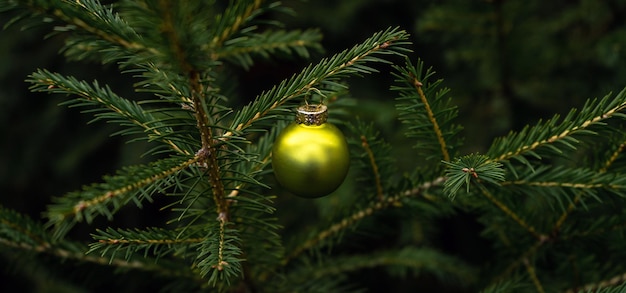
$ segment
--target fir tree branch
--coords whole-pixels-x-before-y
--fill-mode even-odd
[[[366,153],[369,158],[372,170],[375,180],[376,191],[376,195],[379,201],[381,201],[384,199],[383,188],[382,188],[380,176],[377,163],[376,164],[376,159],[369,145],[366,137],[362,135],[360,138],[362,143],[361,144]]]
[[[510,263],[508,267],[502,271],[502,273],[495,277],[491,283],[495,283],[503,279],[511,274],[517,268],[521,265],[537,252],[544,244],[548,242],[549,238],[540,238],[515,260],[511,263]]]
[[[139,189],[149,184],[151,184],[180,171],[195,163],[199,161],[199,157],[195,157],[180,165],[175,167],[171,169],[133,183],[122,187],[117,189],[111,190],[100,196],[93,198],[89,200],[79,202],[75,205],[73,210],[74,214],[78,214],[83,210],[90,208],[93,206],[101,204],[113,198],[127,193],[133,190]],[[69,214],[62,215],[65,217],[69,216]]]
[[[306,251],[318,245],[329,238],[337,235],[344,230],[355,225],[358,222],[367,217],[372,215],[376,212],[383,210],[389,207],[396,206],[401,203],[403,199],[422,195],[427,190],[433,187],[443,184],[445,181],[445,177],[440,177],[431,181],[423,183],[423,184],[413,189],[405,191],[394,196],[388,196],[383,198],[383,200],[373,202],[366,208],[358,210],[322,231],[318,233],[313,237],[304,242],[293,250],[284,261],[284,264],[295,258],[305,251]]]
[[[229,39],[235,34],[240,31],[241,27],[250,20],[250,19],[258,10],[265,1],[266,0],[252,0],[245,4],[237,3],[240,1],[230,1],[229,5],[225,12],[216,18],[216,24],[217,30],[213,33],[214,37],[209,47],[216,48],[222,47],[223,43]],[[216,55],[212,59],[217,60]]]
[[[251,103],[238,112],[234,118],[229,131],[223,135],[221,139],[226,139],[231,136],[239,135],[254,124],[262,120],[275,110],[279,110],[285,103],[297,97],[305,94],[321,84],[330,83],[336,84],[335,80],[341,76],[352,75],[374,72],[376,70],[365,65],[368,62],[389,62],[373,56],[379,54],[399,54],[393,50],[395,46],[403,45],[408,37],[407,33],[396,28],[378,33],[351,49],[338,54],[328,59],[324,59],[315,66],[309,66],[300,73],[282,82],[270,90],[261,94]],[[394,50],[401,50],[399,47]]]
[[[169,238],[161,239],[135,239],[115,238],[117,239],[110,238],[105,239],[101,239],[97,242],[107,245],[119,245],[117,244],[123,245],[127,244],[136,245],[174,245],[181,244],[198,243],[204,240],[203,238],[179,239],[173,239]]]
[[[204,277],[210,273],[209,282],[212,286],[216,286],[219,281],[224,281],[229,284],[233,277],[239,276],[243,273],[242,264],[243,259],[239,258],[243,253],[240,247],[240,239],[238,236],[238,231],[227,227],[233,222],[219,221],[219,226],[216,232],[214,227],[210,227],[207,236],[200,245],[196,260],[201,276]]]
[[[386,193],[395,193],[397,190],[393,180],[397,165],[395,159],[392,155],[392,147],[380,137],[380,133],[376,131],[373,124],[362,122],[358,117],[356,123],[351,123],[347,125],[352,135],[349,135],[347,140],[351,151],[351,172],[354,173],[358,188],[357,192],[362,194],[373,195],[374,198],[367,200],[383,200]],[[397,189],[402,189],[402,186]]]
[[[502,186],[511,185],[521,185],[541,187],[559,187],[579,189],[594,189],[599,188],[622,189],[626,187],[626,186],[618,185],[607,185],[603,183],[585,183],[563,182],[546,181],[540,182],[533,182],[522,180],[517,180],[515,181],[508,181],[502,182]]]
[[[503,212],[510,218],[516,222],[520,226],[536,238],[540,240],[549,238],[548,236],[538,233],[535,228],[524,221],[518,214],[513,211],[506,205],[493,196],[490,191],[481,184],[477,184],[480,190],[482,195],[484,196]]]
[[[149,198],[149,192],[159,189],[158,185],[165,183],[164,179],[170,177],[196,163],[200,160],[198,156],[181,162],[181,158],[164,159],[148,166],[137,166],[125,168],[115,176],[104,178],[106,182],[86,187],[80,192],[70,193],[63,197],[56,198],[55,203],[49,206],[46,215],[55,227],[55,237],[62,237],[77,222],[84,220],[91,222],[95,214],[105,215],[110,218],[115,211],[132,199],[140,206],[140,201],[129,194],[134,191],[142,194],[140,199]],[[108,205],[113,205],[110,211]]]
[[[224,253],[225,245],[225,225],[226,221],[220,221],[219,236],[218,246],[217,263],[213,266],[219,271],[220,271],[224,270],[224,266],[228,266],[230,264],[229,263],[225,261]]]
[[[540,281],[537,276],[536,271],[533,266],[534,265],[531,265],[528,259],[523,259],[523,263],[527,270],[527,272],[531,279],[538,293],[545,293],[545,291]]]
[[[573,201],[571,201],[566,210],[562,213],[553,226],[552,231],[552,235],[557,235],[562,226],[565,222],[568,217],[575,208],[575,206],[580,200],[583,193],[581,190],[576,196]],[[537,250],[546,243],[545,239],[538,239],[538,241],[532,246],[522,255],[518,261],[512,263],[504,272],[506,272],[499,277],[509,274],[521,263],[528,260],[526,258],[536,253]],[[615,152],[614,151],[601,169],[600,167],[599,174],[605,173],[608,168],[616,159],[623,148],[624,143],[621,143]],[[583,236],[583,234],[579,233],[575,235],[571,234],[565,237],[560,237],[561,240],[565,240],[575,236]],[[604,233],[608,229],[600,229],[600,231],[594,229],[594,233]],[[621,225],[621,229],[625,226]]]
[[[4,239],[8,243],[23,243],[28,245],[43,246],[49,246],[50,240],[47,233],[39,223],[34,221],[29,217],[10,209],[0,206],[0,239]]]
[[[605,289],[616,286],[621,285],[616,292],[623,292],[624,289],[626,289],[626,273],[622,273],[624,274],[619,275],[600,281],[596,283],[591,283],[583,285],[581,288],[576,288],[567,290],[563,293],[587,292],[614,292],[609,290],[605,291],[600,291],[601,289]]]
[[[193,71],[190,76],[192,85],[192,99],[196,115],[197,125],[201,135],[202,149],[197,153],[201,158],[201,163],[206,167],[211,185],[214,201],[216,205],[216,210],[219,222],[224,222],[228,221],[228,206],[226,199],[225,191],[220,172],[220,168],[217,161],[217,148],[216,150],[217,141],[213,139],[212,130],[207,124],[209,119],[207,114],[204,110],[204,106],[200,96],[202,92],[202,88],[199,81],[199,74]]]
[[[107,86],[101,88],[96,81],[91,85],[84,81],[80,81],[73,77],[67,77],[41,69],[30,75],[28,80],[32,85],[30,90],[42,92],[66,94],[78,96],[80,98],[67,102],[81,106],[100,106],[110,110],[113,113],[102,113],[96,114],[96,119],[106,118],[114,121],[118,121],[122,118],[123,123],[130,123],[149,133],[148,138],[161,140],[178,153],[188,155],[190,154],[187,150],[183,149],[176,144],[173,139],[168,138],[172,130],[166,125],[160,122],[138,104],[118,96]],[[131,133],[128,129],[121,133]]]
[[[320,263],[319,266],[312,267],[306,266],[295,271],[286,277],[295,283],[301,279],[321,279],[328,276],[334,276],[362,269],[377,267],[396,267],[413,271],[415,275],[425,272],[433,274],[439,278],[447,280],[456,279],[465,284],[469,284],[476,281],[475,272],[471,267],[457,259],[433,249],[425,247],[407,247],[396,250],[392,250],[370,253],[366,255],[350,255],[333,257],[332,260]]]
[[[517,260],[510,264],[508,268],[504,270],[502,274],[495,279],[500,279],[510,274],[517,267],[521,264],[526,264],[528,258],[535,254],[539,248],[543,246],[549,239],[549,237],[540,237],[533,245],[529,247],[527,251],[520,256]],[[573,201],[571,201],[567,208],[559,217],[553,226],[552,231],[552,235],[557,235],[562,226],[568,217],[575,208],[576,204],[580,201],[584,191],[580,191],[576,196]],[[606,171],[613,163],[624,149],[626,142],[622,142],[617,148],[609,157],[597,173],[599,175],[604,174]],[[609,229],[594,229],[593,233],[604,233],[613,229],[623,229],[625,225],[620,225],[617,227],[612,227]],[[571,234],[565,237],[560,237],[560,239],[565,240],[575,236],[582,236],[585,234],[579,233],[577,234]],[[598,176],[582,176],[585,177],[591,177],[591,180]],[[594,288],[587,287],[587,292]],[[578,184],[569,184],[573,186]],[[503,185],[507,185],[507,183],[503,183]],[[574,292],[570,290],[569,292]]]
[[[545,146],[554,151],[561,152],[555,145],[557,143],[569,148],[575,148],[572,143],[579,142],[571,136],[578,133],[595,134],[587,128],[612,117],[626,117],[621,111],[626,108],[626,89],[623,89],[616,97],[612,98],[608,95],[601,99],[596,99],[588,101],[582,108],[579,113],[574,109],[568,113],[560,124],[558,114],[544,123],[539,123],[531,128],[527,127],[518,133],[511,133],[506,137],[496,139],[490,148],[487,153],[495,162],[504,161],[513,158],[518,158],[522,160],[521,156],[527,154],[539,157],[535,150]]]
[[[399,118],[403,123],[408,125],[405,136],[417,139],[414,147],[420,151],[426,159],[436,157],[444,161],[451,161],[450,150],[454,151],[460,142],[456,135],[460,132],[461,127],[452,123],[458,113],[456,106],[452,106],[450,98],[445,98],[449,88],[440,88],[443,80],[430,81],[435,73],[432,68],[424,69],[424,63],[420,60],[414,65],[407,59],[404,66],[394,65],[395,72],[392,72],[396,83],[391,89],[398,92],[396,107],[399,113]]]
[[[152,271],[163,275],[172,276],[183,276],[189,278],[194,278],[190,271],[185,271],[170,269],[165,266],[157,266],[149,262],[133,261],[126,261],[121,259],[89,256],[84,253],[84,245],[66,240],[54,241],[40,223],[34,221],[29,217],[16,212],[12,210],[0,207],[0,246],[4,246],[29,252],[49,254],[64,260],[70,259],[85,262],[106,266],[113,266],[125,269],[137,269],[147,271]]]
[[[573,210],[574,210],[576,205],[580,200],[583,194],[582,190],[576,196],[573,201],[569,204],[567,208],[561,215],[554,225],[553,234],[560,230],[561,227],[564,223]],[[623,141],[609,157],[604,163],[604,164],[597,173],[601,174],[606,173],[607,169],[616,161],[619,156],[626,148],[626,141]]]
[[[191,97],[197,125],[201,140],[201,149],[195,154],[200,158],[200,162],[207,170],[210,183],[219,221],[224,222],[228,221],[228,205],[226,202],[224,186],[222,181],[220,169],[217,158],[217,141],[213,139],[212,129],[210,124],[211,118],[206,111],[206,104],[207,98],[201,80],[201,75],[200,71],[192,62],[189,57],[176,28],[173,17],[171,5],[177,5],[168,1],[159,1],[160,8],[163,13],[163,22],[165,34],[169,40],[172,52],[184,76],[188,78]]]
[[[318,30],[307,30],[303,31],[295,30],[293,31],[268,31],[256,34],[250,34],[229,42],[228,46],[224,47],[213,53],[213,60],[219,60],[224,59],[233,60],[246,69],[253,65],[252,55],[256,55],[266,58],[279,51],[289,54],[293,52],[307,59],[310,55],[307,48],[313,49],[317,51],[323,51],[319,43],[321,39],[321,35]]]
[[[586,237],[595,236],[608,233],[615,233],[621,230],[626,230],[626,223],[621,223],[617,224],[604,228],[594,228],[589,230],[583,231],[578,231],[572,232],[566,235],[559,235],[558,238],[560,240],[569,240],[578,237]],[[553,229],[555,236],[558,231],[557,229]]]
[[[508,187],[517,186],[547,189],[549,188],[558,190],[565,189],[571,189],[585,191],[591,191],[597,189],[603,189],[624,196],[624,191],[626,188],[626,180],[619,176],[609,173],[596,171],[585,168],[569,168],[558,166],[553,167],[545,165],[531,171],[527,174],[520,174],[521,179],[510,181],[504,181],[499,185]]]
[[[498,185],[505,179],[502,164],[496,162],[490,161],[488,157],[483,155],[472,154],[459,157],[453,162],[441,161],[447,166],[446,175],[446,181],[444,187],[444,193],[450,197],[454,198],[459,189],[464,185],[466,186],[466,192],[470,193],[470,183],[476,181],[481,182],[483,181]]]
[[[121,251],[125,252],[125,257],[128,262],[133,254],[143,250],[145,255],[151,254],[159,258],[171,253],[176,253],[177,248],[182,247],[187,248],[200,243],[206,239],[190,233],[183,235],[177,230],[169,230],[157,228],[150,228],[143,230],[136,229],[130,230],[107,228],[105,231],[99,229],[92,236],[97,242],[90,244],[87,254],[93,253],[99,251],[101,256],[109,255],[111,259],[115,258],[117,253]]]
[[[85,1],[65,2],[69,9],[65,11],[61,9],[57,9],[53,10],[53,15],[66,22],[77,26],[86,31],[114,44],[118,44],[126,48],[138,51],[146,50],[151,54],[158,54],[160,53],[152,48],[147,48],[142,44],[138,42],[139,38],[137,34],[131,29],[131,27],[115,14],[112,9],[103,6],[97,1],[87,0]],[[123,29],[124,34],[117,34],[117,32]],[[99,28],[107,28],[105,31]]]
[[[600,168],[599,172],[601,173],[605,173],[615,162],[618,158],[626,149],[626,140],[621,142],[609,157],[604,163],[602,167]]]
[[[131,27],[114,12],[112,8],[106,6],[95,0],[84,0],[82,1],[47,1],[9,1],[15,3],[15,8],[19,7],[28,9],[36,13],[35,15],[46,15],[54,17],[68,24],[73,25],[99,38],[108,42],[113,46],[118,46],[135,51],[145,51],[152,55],[156,55],[160,54],[156,49],[146,47],[140,41],[141,39]]]
[[[513,292],[528,292],[530,289],[528,285],[524,283],[520,282],[520,280],[516,279],[508,279],[500,282],[490,284],[489,286],[479,292],[482,293],[492,293]]]
[[[560,230],[563,224],[564,224],[568,217],[575,208],[577,203],[579,202],[583,193],[584,192],[579,192],[575,198],[569,204],[567,208],[559,217],[555,223],[553,227],[552,233],[554,234]]]
[[[39,253],[43,253],[55,256],[65,260],[69,259],[84,262],[105,266],[112,266],[123,269],[130,269],[154,272],[160,275],[171,277],[172,276],[177,276],[191,279],[195,279],[196,282],[203,282],[199,279],[190,271],[182,270],[180,268],[176,269],[168,269],[167,266],[161,266],[136,260],[130,261],[119,259],[114,259],[106,257],[98,257],[86,255],[83,251],[74,251],[58,247],[49,243],[43,243],[39,245],[33,245],[25,243],[20,243],[12,242],[2,238],[0,238],[0,245],[4,245],[12,248]]]
[[[433,129],[435,133],[440,146],[444,162],[450,160],[450,156],[448,152],[445,140],[442,132],[436,119],[432,109],[431,108],[428,100],[424,94],[422,89],[423,85],[421,81],[417,79],[417,77],[411,74],[410,78],[412,78],[412,83],[416,90],[425,108],[428,118],[432,125]]]

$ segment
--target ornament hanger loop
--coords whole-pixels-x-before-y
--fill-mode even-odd
[[[308,97],[311,96],[310,92],[314,92],[316,94],[320,96],[320,104],[323,104],[327,97],[326,96],[322,91],[314,87],[312,87],[308,89],[307,92],[304,97],[304,101],[306,105],[310,105],[308,103]]]

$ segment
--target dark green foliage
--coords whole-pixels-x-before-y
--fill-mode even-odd
[[[622,292],[626,278],[624,237],[626,225],[625,127],[626,90],[596,100],[580,86],[586,79],[566,82],[560,78],[559,70],[573,70],[582,59],[596,65],[605,78],[622,65],[622,28],[616,21],[624,9],[620,1],[540,4],[564,11],[554,19],[533,15],[540,2],[505,1],[404,4],[421,12],[412,25],[417,33],[414,37],[391,21],[344,48],[328,50],[328,56],[315,60],[322,52],[322,29],[290,29],[283,18],[294,14],[285,4],[273,1],[118,1],[0,0],[0,11],[9,30],[17,26],[46,30],[67,60],[115,72],[115,82],[99,74],[77,74],[65,68],[39,69],[25,78],[32,92],[64,97],[63,105],[89,115],[94,128],[113,124],[115,138],[141,146],[132,156],[140,157],[78,190],[61,194],[41,194],[47,203],[42,218],[0,206],[0,257],[8,262],[5,271],[43,271],[61,288],[77,291],[252,292],[416,292]],[[344,185],[330,196],[314,200],[297,199],[281,189],[271,174],[271,149],[276,136],[292,119],[295,105],[320,101],[330,106],[331,121],[342,129],[350,146],[351,169]],[[530,104],[542,103],[546,94],[571,99],[578,108],[546,120],[509,121]],[[271,82],[261,81],[258,92],[235,78],[239,74],[271,75],[270,61],[313,59],[300,70],[291,68]],[[411,50],[429,38],[435,43],[465,46],[439,52],[423,61]],[[379,104],[362,97],[372,74],[387,88]],[[471,105],[502,120],[498,126],[483,126],[468,109]],[[340,1],[337,12],[352,17],[366,6],[365,1]],[[541,54],[529,58],[521,45],[526,42],[533,48],[551,45]],[[623,87],[622,73],[603,81],[603,87]],[[435,78],[435,71],[425,64],[441,66],[451,83]],[[572,59],[552,62],[562,50],[577,53]],[[485,146],[486,138],[510,128],[514,129]],[[79,264],[80,270],[64,275],[58,272]],[[550,39],[551,33],[573,41],[569,43]],[[536,72],[531,67],[539,62],[547,68]],[[455,69],[473,67],[472,75]],[[80,146],[79,138],[63,143]],[[577,47],[586,44],[596,55]],[[528,22],[515,13],[532,16]],[[550,112],[564,113],[561,105]],[[365,109],[374,104],[373,115]]]

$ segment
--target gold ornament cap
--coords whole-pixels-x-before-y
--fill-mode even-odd
[[[327,121],[328,115],[327,106],[321,104],[311,105],[307,104],[301,106],[297,108],[296,118],[295,122],[299,124],[310,125],[321,125]]]

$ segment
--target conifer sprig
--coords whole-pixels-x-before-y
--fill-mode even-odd
[[[46,216],[49,220],[49,224],[55,226],[55,237],[62,237],[72,228],[75,223],[85,221],[89,224],[96,216],[103,215],[110,219],[121,208],[130,202],[134,202],[137,206],[141,207],[144,200],[150,201],[154,192],[162,192],[171,185],[176,185],[177,180],[175,178],[179,172],[198,162],[199,157],[187,158],[175,158],[164,159],[147,165],[141,165],[124,168],[114,176],[103,177],[105,182],[84,187],[83,190],[69,193],[62,197],[55,198],[53,204],[49,205]]]
[[[457,259],[433,249],[425,247],[407,247],[403,248],[377,252],[366,255],[348,255],[338,256],[328,261],[322,262],[315,266],[302,265],[286,276],[289,282],[301,282],[305,279],[318,279],[326,277],[339,275],[362,269],[378,267],[385,267],[399,274],[405,275],[410,272],[415,275],[419,275],[425,273],[429,273],[443,280],[461,282],[466,284],[470,284],[477,281],[475,270],[468,265]]]
[[[601,175],[607,172],[614,164],[619,157],[623,156],[623,152],[626,147],[626,141],[622,141],[615,149],[604,161],[597,173]],[[553,231],[558,231],[565,222],[580,200],[585,193],[581,190],[569,204],[567,208],[561,215],[554,225]],[[589,178],[594,178],[593,176]]]
[[[625,191],[626,187],[626,178],[612,173],[597,172],[590,169],[582,168],[568,168],[561,166],[542,166],[531,172],[527,172],[521,175],[519,179],[510,181],[504,181],[500,184],[505,187],[520,188],[527,192],[539,188],[545,191],[541,193],[546,195],[545,189],[555,189],[554,197],[563,194],[559,190],[566,189],[580,190],[583,193],[591,196],[599,201],[603,201],[593,190],[599,189],[611,192],[619,196],[626,197]]]
[[[127,229],[118,229],[108,228],[105,230],[97,230],[92,236],[97,242],[91,243],[87,254],[94,253],[98,253],[103,257],[108,256],[112,259],[117,258],[117,253],[124,253],[124,259],[131,260],[131,257],[143,251],[143,257],[153,256],[159,259],[167,255],[179,253],[176,256],[184,258],[189,253],[183,253],[188,249],[198,245],[205,240],[198,233],[181,235],[180,231],[158,228],[148,228],[143,230],[135,229],[131,230]]]
[[[311,90],[337,85],[339,78],[354,75],[376,72],[376,70],[367,64],[377,62],[386,63],[390,62],[375,56],[380,55],[398,54],[406,50],[401,47],[409,36],[406,32],[396,28],[383,31],[375,34],[355,47],[337,54],[330,58],[322,60],[314,66],[309,66],[300,73],[282,82],[268,91],[262,93],[251,103],[240,110],[233,118],[230,129],[224,136],[240,135],[256,130],[253,126],[265,120],[272,118],[281,111],[288,111],[282,105],[295,98],[306,95]]]
[[[470,183],[474,181],[484,181],[498,185],[505,180],[502,164],[490,161],[488,157],[483,155],[473,154],[458,158],[453,162],[442,161],[447,167],[446,175],[447,179],[444,186],[444,193],[453,198],[461,187],[464,185],[466,186],[466,192],[469,193],[470,189]]]
[[[242,276],[242,262],[244,261],[241,257],[242,253],[240,240],[237,230],[228,228],[232,223],[222,221],[218,221],[219,229],[210,229],[205,239],[198,248],[199,252],[196,261],[202,277],[209,275],[208,281],[210,285],[216,286],[220,283],[230,284],[236,278]]]
[[[187,140],[181,132],[174,132],[174,128],[163,119],[156,117],[137,103],[121,97],[116,94],[107,86],[101,87],[96,80],[91,84],[84,81],[80,81],[73,77],[67,77],[57,73],[53,73],[46,70],[39,70],[28,77],[28,81],[32,84],[30,90],[35,91],[60,94],[74,95],[78,97],[64,103],[73,106],[90,107],[89,111],[94,112],[95,120],[104,119],[126,127],[117,134],[124,135],[146,135],[146,139],[161,141],[177,153],[187,155],[191,154],[189,145],[185,143]],[[175,111],[181,112],[178,106]]]
[[[71,48],[67,45],[66,50],[70,50],[70,56],[78,56],[85,54],[92,57],[99,58],[98,54],[107,51],[109,55],[121,56],[126,55],[130,52],[146,52],[152,54],[159,54],[159,52],[149,48],[144,45],[141,38],[113,9],[112,5],[104,5],[96,0],[74,1],[26,1],[6,0],[0,2],[0,6],[21,10],[20,14],[7,25],[23,20],[30,24],[41,23],[41,17],[51,17],[68,25],[57,27],[57,31],[80,31],[90,35],[77,38],[83,41],[71,41],[67,44],[73,45],[89,43],[96,46],[82,46]],[[75,49],[82,48],[82,50]]]
[[[244,1],[229,1],[229,5],[223,13],[215,17],[215,23],[213,27],[213,32],[210,34],[214,36],[210,43],[210,47],[215,48],[223,47],[223,43],[230,39],[235,35],[258,14],[259,10],[265,1],[263,0],[246,0]]]
[[[0,238],[5,244],[14,243],[13,246],[25,245],[46,247],[44,246],[50,246],[51,240],[48,234],[40,223],[36,222],[29,217],[7,208],[0,206]]]
[[[323,51],[319,43],[321,40],[321,33],[317,30],[297,30],[289,31],[279,30],[277,31],[268,31],[257,33],[250,33],[245,36],[229,41],[228,45],[215,52],[213,58],[229,60],[246,69],[250,68],[254,64],[254,60],[257,56],[268,59],[272,56],[280,56],[279,52],[289,56],[294,53],[301,57],[306,58],[310,57],[309,49],[316,51]]]
[[[384,196],[382,200],[371,201],[366,208],[357,209],[347,216],[335,222],[329,227],[315,234],[294,248],[284,261],[287,263],[301,254],[306,251],[313,248],[332,244],[332,240],[348,229],[355,226],[359,222],[365,218],[385,209],[391,207],[397,207],[407,198],[423,196],[425,192],[431,188],[442,185],[445,181],[445,177],[440,177],[422,184],[412,189],[401,192],[392,196]]]
[[[106,266],[113,266],[123,269],[127,269],[149,271],[167,276],[179,276],[193,279],[193,275],[188,271],[174,270],[173,267],[168,268],[167,265],[155,265],[153,260],[139,259],[132,260],[109,257],[102,257],[85,254],[86,248],[82,243],[66,240],[68,239],[55,240],[43,226],[29,217],[6,208],[0,206],[0,245],[12,249],[18,249],[28,253],[45,254],[68,260],[72,260]]]
[[[396,84],[390,89],[398,92],[396,107],[399,114],[399,119],[409,126],[405,134],[417,142],[414,146],[425,159],[437,158],[449,162],[460,142],[458,136],[461,129],[459,125],[454,124],[454,120],[458,114],[457,107],[451,104],[451,99],[447,97],[449,89],[442,86],[443,79],[431,81],[435,73],[432,68],[424,69],[424,61],[418,60],[414,66],[408,59],[403,66],[395,65],[392,73],[395,78]]]
[[[193,279],[193,274],[189,271],[182,271],[168,268],[167,265],[155,265],[153,260],[148,259],[134,260],[130,261],[123,259],[85,255],[85,249],[80,243],[63,241],[62,243],[45,243],[42,245],[33,245],[22,242],[15,242],[9,241],[0,237],[0,246],[8,247],[12,249],[18,249],[32,253],[38,253],[51,255],[66,260],[72,260],[104,266],[113,266],[125,270],[134,270],[149,271],[158,274],[170,277],[175,276],[179,276]],[[173,266],[170,262],[169,264]]]
[[[376,132],[372,124],[367,124],[358,119],[355,124],[349,124],[350,132],[354,134],[349,137],[348,142],[351,146],[352,154],[351,152],[352,170],[355,174],[357,182],[364,182],[358,185],[364,194],[374,194],[377,200],[383,200],[383,197],[391,192],[394,186],[395,160],[392,156],[392,151],[391,146],[380,137],[380,133]]]
[[[527,126],[519,132],[512,132],[506,136],[495,140],[486,154],[495,161],[506,161],[512,159],[518,160],[528,165],[528,161],[523,157],[528,156],[540,159],[542,153],[561,154],[567,149],[575,149],[579,141],[575,136],[585,134],[592,135],[596,133],[590,127],[601,124],[605,120],[613,117],[620,118],[626,118],[622,112],[626,107],[626,88],[614,97],[607,95],[601,99],[588,100],[580,110],[573,109],[561,120],[559,114],[544,122],[540,122],[531,127]]]
[[[618,293],[626,291],[626,273],[611,277],[596,283],[590,283],[579,287],[566,290],[565,293],[574,293],[578,292],[591,293],[593,292],[598,293]]]

